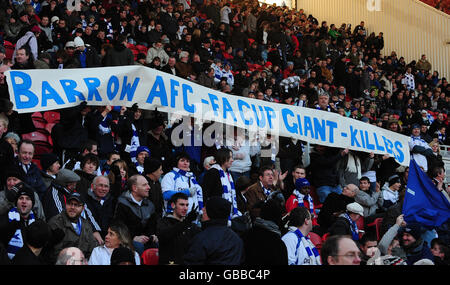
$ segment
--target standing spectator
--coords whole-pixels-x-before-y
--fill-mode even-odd
[[[283,242],[285,243],[288,251],[289,265],[321,265],[320,254],[314,245],[308,237],[309,234],[313,227],[312,216],[308,209],[304,207],[297,207],[291,211],[289,218],[289,232],[282,237]]]
[[[153,158],[146,158],[144,162],[144,171],[145,177],[149,183],[150,187],[150,191],[149,198],[153,203],[155,207],[155,211],[158,218],[162,218],[166,212],[164,205],[164,200],[161,186],[160,179],[163,173],[162,167],[162,163],[160,160]]]
[[[158,221],[157,228],[157,235],[160,239],[159,250],[159,264],[163,265],[172,264],[183,264],[183,257],[188,247],[189,242],[195,235],[201,231],[199,227],[193,223],[197,219],[198,215],[197,209],[195,208],[190,212],[188,214],[188,197],[182,193],[176,193],[171,198],[170,204],[173,211],[172,213],[167,215]]]
[[[184,265],[241,265],[244,260],[244,249],[243,242],[239,236],[227,226],[227,222],[231,209],[231,203],[220,197],[212,197],[207,200],[203,209],[202,223],[203,231],[194,236],[190,243],[189,248],[184,256]]]
[[[427,72],[431,72],[430,71],[432,67],[431,64],[427,59],[425,54],[423,54],[419,60],[417,62],[415,67],[419,70],[423,70]]]
[[[245,264],[250,265],[288,265],[288,252],[284,243],[281,237],[281,216],[283,212],[280,204],[272,199],[262,205],[261,210],[261,216],[256,218],[252,228],[243,237],[244,242],[245,256]],[[266,245],[270,245],[269,249]]]
[[[74,42],[76,50],[74,55],[80,62],[80,64],[82,68],[99,67],[100,65],[100,60],[96,50],[92,46],[86,45],[85,44],[81,37],[75,37]]]
[[[224,148],[218,149],[215,157],[216,163],[206,172],[202,186],[203,192],[203,199],[206,200],[211,197],[217,196],[225,199],[232,204],[232,208],[231,219],[238,216],[243,215],[238,211],[237,204],[237,195],[233,176],[230,172],[229,169],[233,162],[233,154],[231,150]]]
[[[80,179],[77,183],[76,188],[78,193],[85,195],[88,193],[88,190],[91,186],[93,180],[97,175],[97,171],[99,164],[99,160],[97,156],[93,154],[86,154],[83,158],[81,162],[80,169],[75,170],[75,172],[79,177],[80,175]]]
[[[42,170],[41,174],[45,185],[45,188],[48,189],[51,184],[51,183],[56,177],[56,176],[60,169],[61,165],[59,161],[59,157],[56,154],[52,153],[45,153],[47,154],[42,154],[40,159]]]
[[[342,190],[339,184],[339,179],[336,166],[337,164],[349,151],[348,149],[341,150],[337,152],[328,147],[319,145],[315,145],[314,150],[310,155],[311,165],[310,165],[312,176],[312,184],[316,187],[316,191],[319,198],[320,203],[324,203],[325,200],[328,195],[333,192],[339,194],[343,191]]]
[[[16,201],[15,199],[14,207],[9,210],[7,214],[2,215],[0,218],[0,231],[1,233],[0,237],[1,241],[7,248],[8,258],[13,259],[18,250],[24,245],[23,232],[25,228],[31,225],[36,219],[35,215],[32,210],[35,200],[33,189],[26,185],[22,184],[17,190]]]
[[[128,47],[127,49],[127,39],[125,35],[119,35],[115,43],[112,48],[109,49],[105,57],[105,66],[116,66],[133,65],[134,63],[134,56],[132,52]]]
[[[200,212],[203,207],[203,197],[202,188],[197,182],[194,174],[190,170],[191,161],[190,156],[186,153],[179,153],[175,159],[175,167],[169,172],[165,174],[161,182],[161,185],[167,211],[171,213],[170,205],[168,202],[173,194],[180,192],[186,194],[189,198],[189,211],[191,211],[195,206],[199,206],[198,211]]]
[[[24,241],[24,245],[17,252],[12,261],[12,265],[49,265],[45,259],[44,255],[45,255],[44,247],[47,245],[52,235],[50,228],[46,222],[42,220],[37,220],[25,228],[23,233]]]
[[[93,230],[89,222],[81,215],[85,207],[85,201],[79,193],[73,193],[68,197],[65,211],[64,211],[50,219],[48,223],[52,230],[58,229],[64,232],[64,236],[62,240],[54,246],[52,257],[55,261],[58,253],[63,249],[70,246],[77,247],[81,250],[86,257],[89,258],[93,249],[99,244],[94,237]]]
[[[130,177],[128,181],[129,187],[129,191],[125,192],[119,197],[114,216],[114,219],[119,220],[126,224],[128,227],[133,240],[133,246],[140,256],[145,249],[156,246],[159,239],[154,234],[156,230],[156,224],[157,218],[155,212],[155,205],[148,199],[150,186],[144,176],[138,174]]]
[[[389,177],[388,181],[382,188],[382,197],[383,201],[382,208],[385,211],[390,207],[398,203],[399,201],[399,192],[401,185],[401,181],[399,176],[395,174],[395,175]]]
[[[13,148],[12,147],[7,141],[4,136],[7,133],[9,122],[8,118],[2,114],[0,114],[0,165],[13,165],[14,163],[14,157],[15,157]],[[6,177],[3,176],[6,174],[7,167],[1,167],[0,172],[0,181],[1,185],[4,185]]]
[[[286,212],[289,213],[294,209],[298,207],[303,207],[307,208],[310,212],[312,221],[314,226],[318,226],[316,210],[314,204],[313,199],[310,194],[310,185],[309,181],[305,178],[298,178],[295,182],[295,188],[291,196],[287,199],[286,204]]]
[[[9,210],[15,206],[15,202],[17,198],[17,190],[24,186],[23,185],[24,177],[17,167],[13,166],[8,169],[5,175],[5,179],[6,181],[3,188],[3,191],[0,191],[0,215],[6,214]],[[45,219],[44,209],[42,204],[37,193],[34,191],[34,205],[32,209],[38,219]],[[29,185],[24,185],[28,187]]]
[[[15,164],[19,169],[24,177],[24,182],[31,186],[38,194],[41,200],[44,195],[46,191],[45,185],[41,175],[40,170],[36,164],[32,162],[34,155],[35,148],[33,142],[29,140],[22,140],[19,144],[19,153],[15,161]]]
[[[99,225],[101,230],[100,234],[103,238],[106,236],[108,227],[112,218],[114,214],[115,206],[115,202],[110,192],[110,188],[109,179],[105,176],[96,176],[93,180],[88,192],[84,195],[86,204],[92,215]]]
[[[167,64],[169,60],[169,56],[164,49],[163,45],[160,39],[158,39],[153,45],[152,47],[148,49],[146,60],[147,65],[148,64],[152,63],[153,59],[157,56],[159,58],[161,62],[161,66],[163,67]]]

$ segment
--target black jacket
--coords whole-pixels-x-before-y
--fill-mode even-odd
[[[330,151],[324,154],[321,154],[317,152],[311,152],[310,157],[311,165],[310,163],[310,168],[312,175],[312,183],[316,188],[322,186],[335,186],[339,184],[339,179],[338,172],[336,166],[338,162],[342,157],[340,152],[335,153]]]
[[[281,240],[281,236],[261,226],[254,225],[244,237],[245,261],[245,265],[270,266],[288,265],[288,255],[285,243]]]
[[[202,232],[199,233],[191,240],[189,248],[184,257],[184,265],[241,265],[244,259],[244,251],[243,242],[239,236],[227,226],[227,220],[210,220],[202,223]]]
[[[327,197],[324,202],[322,207],[318,215],[318,223],[322,229],[327,230],[336,221],[337,217],[336,215],[333,215],[333,213],[338,213],[340,214],[346,211],[347,204],[354,202],[354,198],[350,198],[350,197],[332,192]]]
[[[185,221],[181,221],[170,215],[158,220],[156,234],[159,240],[159,265],[168,264],[172,262],[175,264],[183,264],[183,257],[188,247],[189,242],[195,235],[201,231],[199,227],[192,223]]]
[[[157,221],[155,211],[155,206],[150,200],[146,199],[143,200],[141,206],[135,203],[131,198],[131,192],[129,191],[124,193],[119,197],[114,216],[114,219],[120,220],[128,226],[131,237],[133,238],[136,236],[144,235],[149,236],[155,234],[156,230],[156,223]]]
[[[100,234],[103,238],[106,236],[107,232],[110,222],[113,217],[115,208],[115,201],[113,197],[109,194],[105,197],[103,204],[95,198],[94,194],[90,189],[87,194],[88,195],[84,195],[87,206],[95,220],[97,221],[101,230]]]

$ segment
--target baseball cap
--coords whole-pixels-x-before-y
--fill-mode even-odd
[[[83,198],[80,193],[75,192],[73,193],[69,196],[67,200],[68,202],[72,200],[76,200],[80,203],[84,205],[85,203],[84,199]]]

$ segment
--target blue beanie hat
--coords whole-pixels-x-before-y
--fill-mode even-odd
[[[296,178],[295,185],[296,189],[299,190],[304,187],[309,186],[310,186],[310,185],[309,181],[305,178],[298,178],[297,180]]]

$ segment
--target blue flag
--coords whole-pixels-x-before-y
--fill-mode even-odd
[[[438,227],[450,220],[450,203],[437,188],[432,181],[422,170],[412,158],[410,162],[408,181],[404,201],[402,213],[404,214],[404,218],[407,223],[418,223],[428,228]]]

